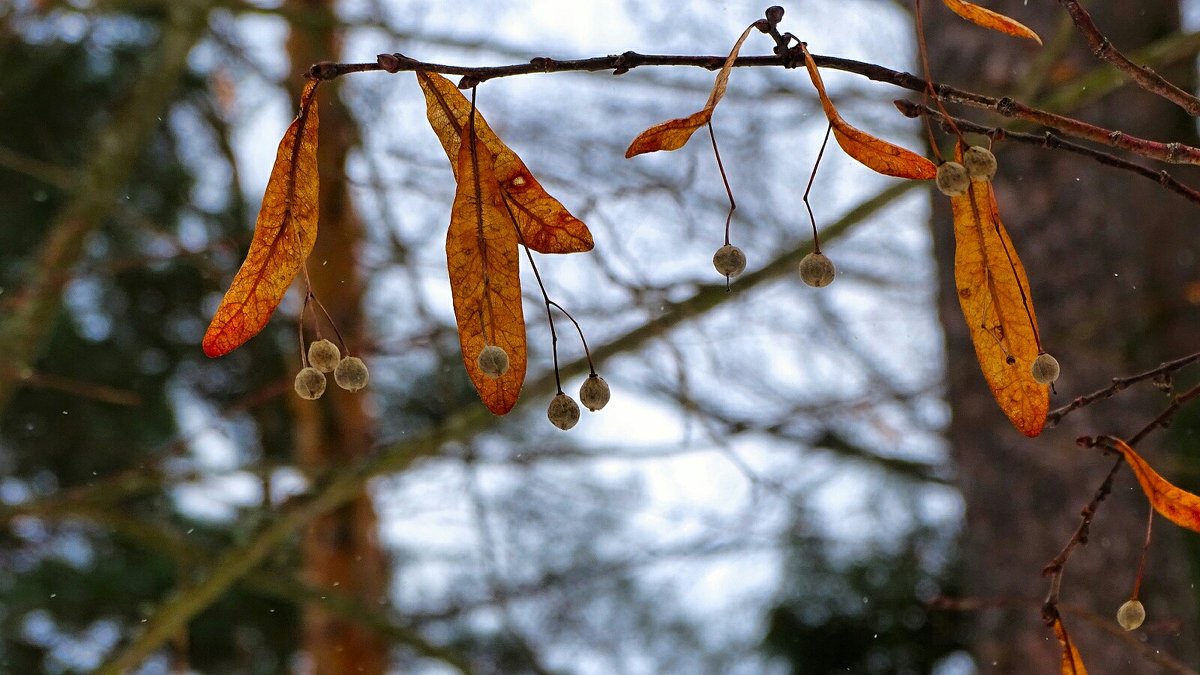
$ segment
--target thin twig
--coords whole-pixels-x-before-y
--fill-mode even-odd
[[[616,76],[640,66],[688,66],[719,70],[727,57],[719,56],[647,55],[627,50],[624,54],[562,61],[544,57],[536,57],[526,63],[487,67],[470,67],[424,62],[399,54],[380,54],[376,63],[344,63],[324,62],[313,64],[305,76],[315,79],[333,79],[351,73],[374,71],[398,72],[407,71],[429,71],[463,76],[458,86],[469,87],[488,79],[538,73],[583,72],[612,71]],[[934,82],[932,88],[933,95],[940,103],[952,103],[995,112],[1003,116],[1048,127],[1066,135],[1121,149],[1151,159],[1167,163],[1200,165],[1200,148],[1177,142],[1162,142],[1145,139],[1023,104],[1010,97],[993,97]],[[813,54],[812,58],[818,67],[844,71],[919,93],[927,93],[929,85],[924,78],[878,65],[849,59]],[[733,61],[733,67],[793,67],[802,62],[799,44],[780,55],[739,57]]]
[[[1045,603],[1046,607],[1057,606],[1062,575],[1067,562],[1076,548],[1087,543],[1091,523],[1100,504],[1111,492],[1115,475],[1125,461],[1124,456],[1120,454],[1091,500],[1081,512],[1081,522],[1064,547],[1043,569],[1043,575],[1050,577],[1050,586]],[[1127,443],[1131,446],[1135,445],[1153,430],[1167,426],[1170,420],[1185,403],[1200,396],[1200,385],[1196,385],[1185,392],[1174,397],[1170,405],[1161,413],[1128,439]],[[1081,437],[1075,442],[1082,447],[1095,447],[1100,446],[1111,449],[1112,437],[1102,435],[1097,437]]]
[[[1046,576],[1051,576],[1051,590],[1046,599],[1047,604],[1057,603],[1059,586],[1064,567],[1076,547],[1086,544],[1091,523],[1100,503],[1111,493],[1113,481],[1117,472],[1123,463],[1123,458],[1119,457],[1095,493],[1092,499],[1081,512],[1081,521],[1065,546],[1043,569],[1042,573]]]
[[[957,128],[966,132],[986,135],[993,140],[1011,140],[1019,143],[1065,151],[1084,156],[1105,165],[1137,174],[1158,183],[1167,189],[1193,202],[1200,204],[1200,191],[1178,181],[1165,170],[1157,171],[1125,159],[1063,139],[1051,131],[1038,134],[1008,131],[1002,128],[983,125],[960,117],[951,116],[950,119]],[[893,102],[903,115],[910,117],[923,116],[927,118],[941,117],[945,123],[946,115],[928,106],[899,99]],[[954,132],[948,125],[943,127],[949,133]]]
[[[1100,31],[1088,12],[1075,0],[1059,0],[1091,47],[1095,55],[1127,75],[1144,90],[1176,104],[1193,117],[1200,116],[1200,99],[1170,82],[1148,67],[1136,65],[1120,52]]]
[[[1200,360],[1200,351],[1181,358],[1161,364],[1157,367],[1131,376],[1114,378],[1109,386],[1078,397],[1066,405],[1051,411],[1047,418],[1047,424],[1054,425],[1071,412],[1101,399],[1110,397],[1131,385],[1150,379],[1170,374]]]

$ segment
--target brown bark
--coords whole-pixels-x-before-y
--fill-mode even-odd
[[[1196,208],[1149,181],[1046,150],[1001,143],[995,148],[1001,167],[995,182],[1002,215],[1028,271],[1044,344],[1064,365],[1052,407],[1106,384],[1110,377],[1137,372],[1195,350],[1200,318],[1184,296],[1200,250],[1194,227]],[[974,614],[974,655],[983,673],[1059,673],[1058,646],[1040,618],[1039,606],[1048,588],[1039,571],[1066,542],[1113,459],[1075,447],[1076,436],[1101,433],[1132,434],[1166,405],[1163,397],[1144,387],[1075,414],[1037,439],[1025,439],[1010,427],[992,400],[977,366],[953,288],[953,244],[946,199],[934,198],[935,249],[940,265],[940,309],[946,329],[948,357],[948,394],[954,413],[948,434],[967,513],[963,538],[968,594],[1012,604]],[[1070,558],[1060,600],[1110,622],[1131,590],[1145,529],[1146,503],[1127,469],[1121,470],[1113,494],[1101,505],[1088,544]],[[978,29],[930,2],[925,14],[934,78],[1001,96],[1014,92],[1037,52],[1031,45]],[[1197,624],[1190,572],[1178,529],[1159,519],[1142,597],[1152,618],[1138,637],[1187,663],[1197,663]],[[1193,121],[1173,105],[1127,86],[1083,110],[1068,111],[1086,120],[1151,138],[1195,143]],[[1101,29],[1126,53],[1180,29],[1176,0],[1134,2],[1087,3]],[[1089,668],[1099,673],[1163,672],[1163,666],[1089,622],[1067,613],[1066,622]],[[987,5],[1029,24],[1047,39],[1066,14],[1056,4],[1001,0]],[[1100,65],[1077,33],[1071,33],[1071,45],[1049,71],[1052,86]],[[1154,435],[1141,447],[1151,461],[1162,458],[1163,434]],[[1163,73],[1190,91],[1193,74],[1186,68]],[[1171,173],[1195,185],[1196,175],[1174,166]]]
[[[326,83],[319,93],[321,123],[318,157],[321,182],[319,234],[308,266],[314,292],[327,308],[351,351],[363,345],[363,284],[358,271],[358,250],[363,230],[348,193],[345,172],[346,157],[357,141],[355,124],[337,96],[337,87]],[[387,561],[379,543],[377,517],[369,494],[365,491],[346,504],[315,519],[305,531],[303,545],[303,577],[309,583],[372,605],[387,597]],[[317,404],[294,398],[297,464],[311,477],[319,477],[329,469],[355,462],[368,453],[373,441],[373,424],[367,405],[368,392],[349,393],[335,386],[331,378],[326,394]],[[388,642],[372,629],[312,604],[304,611],[304,646],[314,675],[338,675],[344,673],[383,674],[388,666]],[[312,63],[337,56],[339,49],[332,0],[290,0],[289,8],[315,20],[294,25],[288,46],[294,72],[301,73]],[[322,336],[337,340],[323,317],[319,321]],[[312,321],[306,322],[307,336],[312,336]]]

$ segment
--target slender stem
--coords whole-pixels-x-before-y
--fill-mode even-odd
[[[820,242],[814,215],[811,206],[809,199],[809,195],[813,185],[817,171],[827,145],[832,129],[831,122],[827,127],[820,149],[814,163],[803,197],[803,201],[810,217],[814,243],[813,252],[817,254],[821,254]]]
[[[730,245],[730,227],[732,216],[737,207],[721,158],[717,145],[715,134],[711,121],[707,125],[719,172],[722,179],[730,206],[727,215],[724,231],[724,245]]]
[[[558,304],[551,301],[538,268],[530,250],[525,241],[523,235],[507,200],[504,200],[504,204],[509,213],[510,220],[513,224],[520,244],[525,253],[533,271],[537,285],[543,297],[547,318],[551,335],[553,368],[556,388],[558,394],[564,393],[561,384],[561,377],[557,349],[558,339],[551,310],[551,305],[561,308]],[[588,363],[593,372],[590,354],[587,350],[586,341],[584,343],[585,351],[588,355]],[[574,322],[573,316],[567,315]],[[580,336],[582,340],[582,330]]]
[[[577,320],[564,308],[556,302],[547,299],[548,304],[556,308],[560,311],[573,323],[576,328],[585,352],[585,356],[589,367],[589,375],[593,377],[597,375],[585,337],[581,327]]]
[[[1148,506],[1148,513],[1145,538],[1132,591],[1130,599],[1135,600],[1139,597],[1140,588],[1142,583],[1152,537],[1152,527],[1154,519],[1155,511],[1152,505]]]
[[[942,111],[949,123],[953,132],[961,144],[964,142],[962,133],[955,126],[944,106],[934,87],[928,56],[921,9],[921,0],[915,0],[914,22],[916,27],[919,56],[925,80],[925,86],[922,92],[924,104],[928,105],[928,101],[932,98],[938,109]],[[930,139],[931,149],[940,164],[943,160],[940,149],[935,139],[930,125],[927,118],[926,126]]]
[[[308,366],[307,351],[305,348],[304,327],[304,319],[309,306],[309,302],[313,295],[310,286],[306,293],[300,314],[297,322],[299,347],[301,356],[302,368]]]
[[[495,319],[495,312],[492,306],[488,268],[488,243],[484,233],[485,229],[484,221],[482,187],[479,169],[476,128],[477,109],[476,104],[477,86],[471,86],[471,104],[468,125],[468,140],[471,163],[471,174],[473,191],[476,231],[476,235],[482,258],[482,277],[483,295],[479,318],[480,324],[480,332],[486,344],[494,344],[494,334],[489,336],[489,326],[488,315]]]
[[[339,342],[343,354],[350,356],[350,351],[345,340],[333,318],[315,293],[310,292],[311,299],[313,303],[321,312],[333,330]],[[320,336],[318,317],[314,316],[314,322],[317,326],[317,335],[320,339]]]
[[[1044,352],[1040,340],[1040,336],[1036,322],[1034,318],[1029,299],[1030,291],[1027,287],[1027,282],[1023,283],[1016,266],[1017,262],[1007,240],[1006,234],[1001,228],[1001,221],[997,218],[993,224],[994,230],[1004,252],[1020,294],[1022,302],[1035,342],[1039,354]],[[988,190],[993,189],[989,183]],[[977,181],[972,180],[972,185]],[[972,189],[972,200],[974,194]]]

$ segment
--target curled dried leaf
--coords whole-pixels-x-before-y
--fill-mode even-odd
[[[315,244],[318,218],[318,180],[317,161],[318,109],[315,97],[318,81],[309,81],[303,89],[298,115],[286,131],[279,145],[276,158],[265,192],[248,253],[208,327],[202,342],[203,351],[210,357],[221,356],[237,348],[263,329]]]
[[[1200,496],[1174,486],[1159,474],[1129,445],[1120,439],[1109,439],[1113,448],[1122,454],[1127,464],[1129,465],[1152,506],[1158,513],[1177,525],[1200,533]]]
[[[625,154],[626,158],[650,152],[675,150],[684,146],[695,131],[710,122],[714,110],[726,91],[730,72],[743,44],[756,25],[752,24],[744,31],[736,42],[718,74],[709,97],[701,110],[687,117],[669,120],[645,130],[632,141]]]
[[[1049,404],[1049,388],[1035,379],[1032,366],[1039,354],[1035,314],[1030,296],[1028,280],[1024,268],[1000,219],[992,183],[983,181],[970,181],[964,194],[951,198],[955,240],[955,282],[960,305],[972,337],[977,359],[997,403],[1017,429],[1028,436],[1037,436],[1044,426]]]
[[[938,168],[925,157],[864,132],[852,126],[842,118],[827,95],[823,82],[815,62],[802,42],[800,45],[811,80],[818,93],[824,111],[833,129],[834,137],[843,151],[867,167],[885,175],[913,179],[934,179]]]
[[[476,112],[475,133],[493,156],[493,170],[506,206],[517,223],[526,247],[541,253],[567,253],[590,251],[593,247],[593,238],[586,225],[575,217],[538,182],[517,154],[493,132],[482,115]],[[449,160],[457,178],[461,180],[458,158],[463,132],[470,120],[471,103],[450,80],[431,72],[417,72],[416,76],[426,98],[428,119]]]
[[[943,0],[944,4],[955,13],[961,17],[982,27],[1012,36],[1030,39],[1041,45],[1042,41],[1036,32],[1019,22],[1004,15],[964,0]]]

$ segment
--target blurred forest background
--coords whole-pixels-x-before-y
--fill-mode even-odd
[[[479,110],[555,196],[593,229],[595,252],[537,260],[551,296],[579,318],[614,401],[564,435],[544,419],[553,386],[549,333],[529,283],[530,377],[518,408],[504,419],[487,415],[463,372],[445,275],[444,234],[455,185],[411,74],[355,74],[321,87],[321,231],[309,265],[315,290],[373,376],[364,393],[331,390],[316,404],[294,396],[300,294],[289,296],[264,332],[232,355],[209,361],[198,343],[244,252],[278,141],[293,113],[303,71],[316,60],[373,61],[380,51],[469,66],[623,53],[722,54],[766,6],[753,3],[527,2],[450,3],[395,0],[11,0],[0,5],[0,671],[184,673],[1058,673],[1058,643],[1041,623],[1042,567],[1066,541],[1111,462],[1073,444],[1079,434],[1131,434],[1169,402],[1149,384],[1084,410],[1033,441],[1010,429],[980,377],[953,292],[947,204],[925,186],[879,177],[831,149],[814,184],[816,220],[841,276],[826,290],[801,285],[794,266],[812,245],[801,195],[826,124],[802,70],[738,69],[714,122],[735,196],[733,238],[751,261],[730,292],[711,267],[727,205],[707,145],[625,161],[626,143],[648,125],[698,110],[713,81],[704,69],[639,68],[621,76],[576,73],[505,78],[479,88]],[[1140,178],[1050,150],[998,143],[1000,208],[1029,271],[1045,342],[1065,367],[1052,406],[1196,349],[1200,332],[1197,207]],[[1195,590],[1200,552],[1195,535],[1158,526],[1142,596],[1151,617],[1141,632],[1125,634],[1111,618],[1132,587],[1146,519],[1145,500],[1125,471],[1068,571],[1061,596],[1073,634],[1094,673],[1189,672],[1200,662]],[[972,27],[932,2],[925,15],[935,79],[1004,95],[1146,137],[1196,143],[1195,121],[1100,67],[1057,3],[992,2],[1045,37],[1043,49]],[[849,0],[788,6],[783,25],[820,53],[917,70],[910,2]],[[1113,41],[1191,89],[1200,41],[1200,8],[1177,0],[1089,4]],[[830,70],[825,77],[843,113],[861,128],[917,148],[922,130],[889,103],[912,94]],[[1193,405],[1142,449],[1176,483],[1196,489],[1199,417]],[[558,331],[570,393],[586,372],[578,342]],[[754,33],[742,54],[770,54],[770,39]]]

